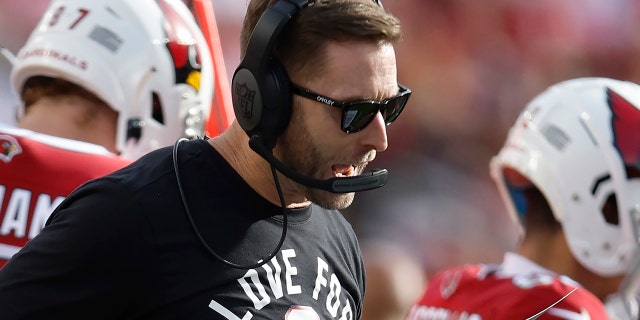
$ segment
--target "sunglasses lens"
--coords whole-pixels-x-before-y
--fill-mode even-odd
[[[342,110],[343,110],[342,119],[342,130],[347,133],[357,132],[363,129],[372,122],[372,121],[380,110],[381,112],[386,124],[388,125],[395,121],[404,108],[412,92],[406,87],[400,86],[401,91],[399,95],[391,99],[384,102],[379,102],[369,101],[361,102],[343,103]]]
[[[389,102],[385,107],[383,111],[383,116],[387,125],[391,124],[392,122],[396,120],[404,108],[408,100],[408,96],[399,96]]]
[[[369,124],[375,117],[378,110],[376,105],[371,103],[358,103],[343,109],[343,116],[342,127],[345,132],[356,132],[361,130]]]

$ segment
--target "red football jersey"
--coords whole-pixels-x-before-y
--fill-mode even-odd
[[[483,319],[500,320],[523,320],[527,319],[550,320],[566,319],[585,320],[608,319],[605,308],[599,299],[571,279],[545,270],[520,256],[510,254],[502,265],[470,265],[448,269],[437,274],[432,278],[423,296],[409,311],[407,320],[443,320],[454,319],[479,320]],[[515,262],[521,270],[515,270],[510,262]]]
[[[40,134],[27,130],[0,126],[0,269],[9,258],[40,232],[51,213],[73,190],[85,182],[112,172],[132,163],[109,152],[103,147],[87,143]]]

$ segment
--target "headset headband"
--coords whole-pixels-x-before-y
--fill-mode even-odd
[[[314,1],[307,0],[281,0],[266,9],[256,24],[248,42],[244,57],[233,75],[232,86],[232,98],[234,111],[237,121],[249,136],[261,135],[268,148],[274,148],[278,136],[288,125],[291,113],[291,96],[289,78],[282,64],[273,55],[273,51],[282,32],[286,26],[295,16],[298,12]],[[382,7],[381,0],[373,0],[378,6]]]

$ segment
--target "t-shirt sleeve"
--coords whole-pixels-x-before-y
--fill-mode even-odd
[[[139,288],[143,287],[147,267],[152,261],[147,245],[151,238],[151,232],[145,226],[144,215],[136,213],[135,198],[110,181],[100,179],[78,189],[55,210],[40,234],[33,239],[0,270],[0,308],[3,319],[25,319],[74,318],[81,314],[93,319],[112,318],[126,308],[126,304],[139,294]]]

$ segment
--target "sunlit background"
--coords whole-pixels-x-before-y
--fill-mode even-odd
[[[509,127],[526,102],[549,85],[574,77],[601,76],[640,82],[640,1],[630,0],[385,0],[385,8],[400,18],[404,27],[404,39],[397,47],[399,82],[413,89],[414,93],[404,113],[388,130],[390,145],[388,151],[379,154],[374,166],[387,168],[391,173],[389,183],[384,188],[359,194],[353,206],[343,212],[355,227],[363,247],[405,253],[416,261],[427,277],[442,268],[462,263],[499,262],[504,251],[515,247],[516,236],[488,173],[488,161],[498,150]],[[49,1],[1,0],[0,5],[0,44],[16,53]],[[213,0],[229,77],[239,61],[239,32],[247,0]],[[16,104],[8,89],[9,64],[0,57],[0,120],[9,121]]]

